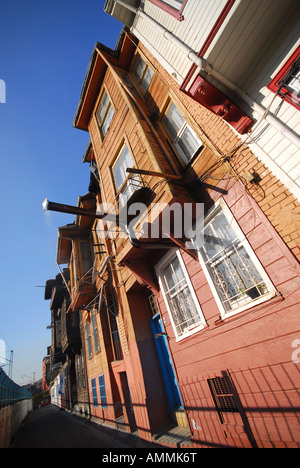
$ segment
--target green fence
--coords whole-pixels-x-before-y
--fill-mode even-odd
[[[18,385],[9,378],[4,371],[0,367],[0,408],[11,405],[23,400],[32,398],[32,394],[26,389]]]

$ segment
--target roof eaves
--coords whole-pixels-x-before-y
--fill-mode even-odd
[[[97,56],[97,50],[102,51],[108,54],[113,57],[117,58],[119,55],[123,41],[125,33],[125,27],[123,27],[118,37],[114,51],[101,43],[97,42],[96,43],[92,52],[87,70],[82,87],[78,105],[75,114],[73,121],[73,127],[81,129],[86,131],[86,128],[81,128],[77,126],[77,122],[80,115],[90,80],[93,72],[93,70]]]

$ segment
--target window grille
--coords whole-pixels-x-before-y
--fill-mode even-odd
[[[271,293],[272,287],[263,269],[259,263],[255,255],[228,209],[221,204],[205,219],[204,238],[204,242],[200,250],[204,264],[219,298],[226,313],[236,310],[246,305],[252,301],[258,299]]]
[[[159,309],[157,301],[155,295],[152,293],[151,293],[148,298],[151,310],[152,316],[159,314]]]
[[[236,404],[236,400],[234,395],[232,386],[228,377],[225,377],[217,377],[207,380],[212,396],[220,417],[222,422],[224,422],[224,417],[223,419],[222,413],[232,412],[230,413],[240,412]]]
[[[159,273],[165,296],[176,332],[177,337],[180,337],[198,326],[204,324],[204,319],[201,313],[199,305],[195,296],[193,293],[188,275],[177,254],[175,253],[169,261],[164,266],[159,269]]]

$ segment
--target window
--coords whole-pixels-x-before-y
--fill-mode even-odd
[[[212,288],[223,315],[227,316],[237,312],[245,308],[252,306],[254,301],[259,302],[274,295],[275,291],[265,272],[226,205],[222,198],[212,211],[206,217],[204,223],[204,239],[203,244],[199,249],[200,259]]]
[[[114,110],[107,92],[105,89],[100,100],[100,104],[97,111],[97,116],[100,128],[100,130],[102,138],[104,138],[109,128],[114,114]]]
[[[171,103],[162,119],[162,122],[171,140],[171,142],[176,152],[184,165],[188,164],[195,154],[199,152],[199,149],[203,146],[201,141],[183,117],[177,107],[172,103]]]
[[[76,367],[77,383],[79,389],[82,385],[81,380],[81,373],[80,366],[81,356],[79,355],[77,355],[76,360]]]
[[[223,424],[224,420],[222,413],[225,412],[239,412],[234,394],[234,392],[228,377],[215,377],[207,381],[215,404],[220,418]]]
[[[98,333],[97,326],[96,317],[95,313],[92,313],[91,319],[92,327],[92,331],[94,344],[94,348],[96,352],[99,350],[99,344]]]
[[[85,362],[84,355],[82,352],[81,357],[81,374],[82,386],[85,387],[86,385],[85,368]]]
[[[180,21],[181,21],[185,18],[181,14],[184,7],[187,2],[187,0],[148,0],[152,3],[168,13],[173,16]]]
[[[114,361],[123,360],[123,356],[122,349],[119,332],[118,331],[118,327],[116,317],[118,314],[118,307],[117,300],[116,296],[113,296],[109,294],[106,294],[105,300],[103,304],[106,314],[107,322],[111,339],[113,353],[113,357]]]
[[[92,355],[91,339],[90,330],[90,325],[87,321],[85,326],[86,342],[88,355],[89,359]]]
[[[288,102],[292,105],[298,109],[300,109],[300,45],[281,69],[276,75],[268,86],[268,90],[269,89],[280,96],[284,100]]]
[[[157,267],[158,276],[163,292],[164,296],[170,315],[177,339],[192,333],[204,327],[205,323],[198,301],[190,281],[184,264],[179,251],[169,253],[164,257]]]
[[[97,394],[96,383],[96,379],[94,378],[92,379],[91,380],[91,385],[92,393],[93,403],[94,407],[98,407]]]
[[[119,201],[121,206],[124,206],[132,194],[141,186],[139,177],[136,175],[128,174],[126,171],[127,168],[131,168],[135,166],[130,152],[127,146],[128,145],[124,145],[119,154],[112,168],[115,184],[115,186],[119,196]]]
[[[158,314],[159,314],[159,308],[155,295],[153,293],[149,293],[148,299],[149,301],[151,312],[151,316],[153,317]]]
[[[149,87],[151,82],[154,75],[154,73],[152,69],[146,64],[140,55],[137,55],[137,57],[134,64],[133,71],[134,75],[138,82],[144,93],[146,93]]]
[[[79,243],[80,247],[81,267],[82,275],[84,275],[90,271],[93,265],[93,257],[92,252],[91,245],[89,240],[80,240]]]
[[[99,384],[100,394],[101,404],[102,408],[106,409],[107,407],[106,393],[105,386],[104,375],[100,375],[98,381],[99,379]]]

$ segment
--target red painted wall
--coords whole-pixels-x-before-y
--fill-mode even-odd
[[[254,307],[227,318],[220,324],[214,323],[220,317],[220,312],[200,264],[186,253],[182,255],[208,326],[199,332],[176,343],[174,333],[162,294],[158,298],[161,312],[166,321],[166,330],[169,337],[169,345],[178,376],[179,384],[193,435],[195,446],[221,446],[225,445],[243,447],[253,446],[272,447],[292,447],[300,445],[300,432],[296,417],[296,410],[300,408],[297,393],[299,386],[299,364],[292,361],[293,341],[300,338],[299,324],[300,296],[300,273],[299,264],[254,201],[247,193],[242,184],[223,180],[221,186],[229,191],[224,199],[277,290],[278,295]],[[225,422],[221,423],[207,382],[208,378],[222,376],[223,371],[231,378],[243,408],[241,413],[226,413]]]

